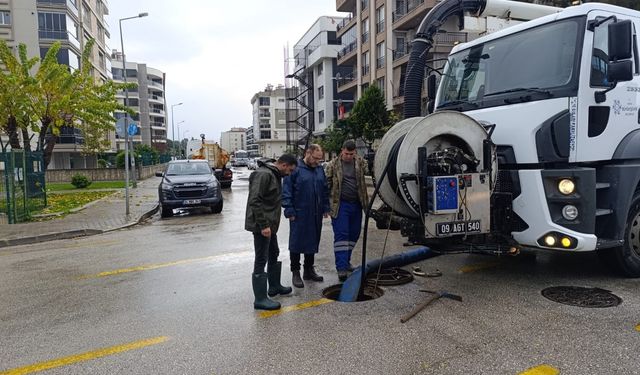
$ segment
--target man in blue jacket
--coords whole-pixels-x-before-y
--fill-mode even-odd
[[[319,282],[323,281],[323,277],[317,274],[314,268],[315,255],[318,251],[322,227],[323,215],[326,219],[330,212],[327,182],[324,170],[320,163],[323,158],[323,150],[318,144],[311,144],[305,152],[304,158],[298,161],[297,167],[293,173],[284,179],[283,186],[282,204],[285,216],[290,222],[290,229],[289,246],[293,286],[303,288],[304,284],[300,275],[300,262],[301,254],[304,254],[304,271],[303,276],[304,280],[310,280]]]

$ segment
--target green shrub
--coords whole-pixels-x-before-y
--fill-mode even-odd
[[[72,177],[71,184],[77,188],[85,188],[89,186],[92,182],[85,176],[80,174],[77,174]]]

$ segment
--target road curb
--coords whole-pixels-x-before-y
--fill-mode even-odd
[[[104,230],[94,229],[85,229],[60,232],[34,236],[11,239],[6,239],[0,240],[0,248],[23,245],[45,242],[55,240],[68,239],[95,235],[132,227],[146,220],[159,211],[159,204],[156,204],[152,209],[144,213],[138,220],[119,227]]]

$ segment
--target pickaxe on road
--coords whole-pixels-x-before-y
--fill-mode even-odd
[[[425,292],[433,294],[429,299],[417,306],[408,314],[401,318],[401,323],[405,323],[422,310],[432,302],[440,298],[447,298],[461,302],[462,302],[462,297],[458,295],[452,294],[446,291],[438,291],[420,290],[421,292]]]

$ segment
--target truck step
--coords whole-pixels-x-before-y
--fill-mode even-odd
[[[614,210],[612,209],[596,209],[596,216],[602,216],[607,215],[613,213]]]
[[[605,189],[610,187],[610,183],[604,182],[597,182],[596,185],[596,189]]]
[[[623,245],[624,241],[622,240],[617,240],[601,238],[598,238],[597,242],[596,249],[601,249],[617,247]]]

